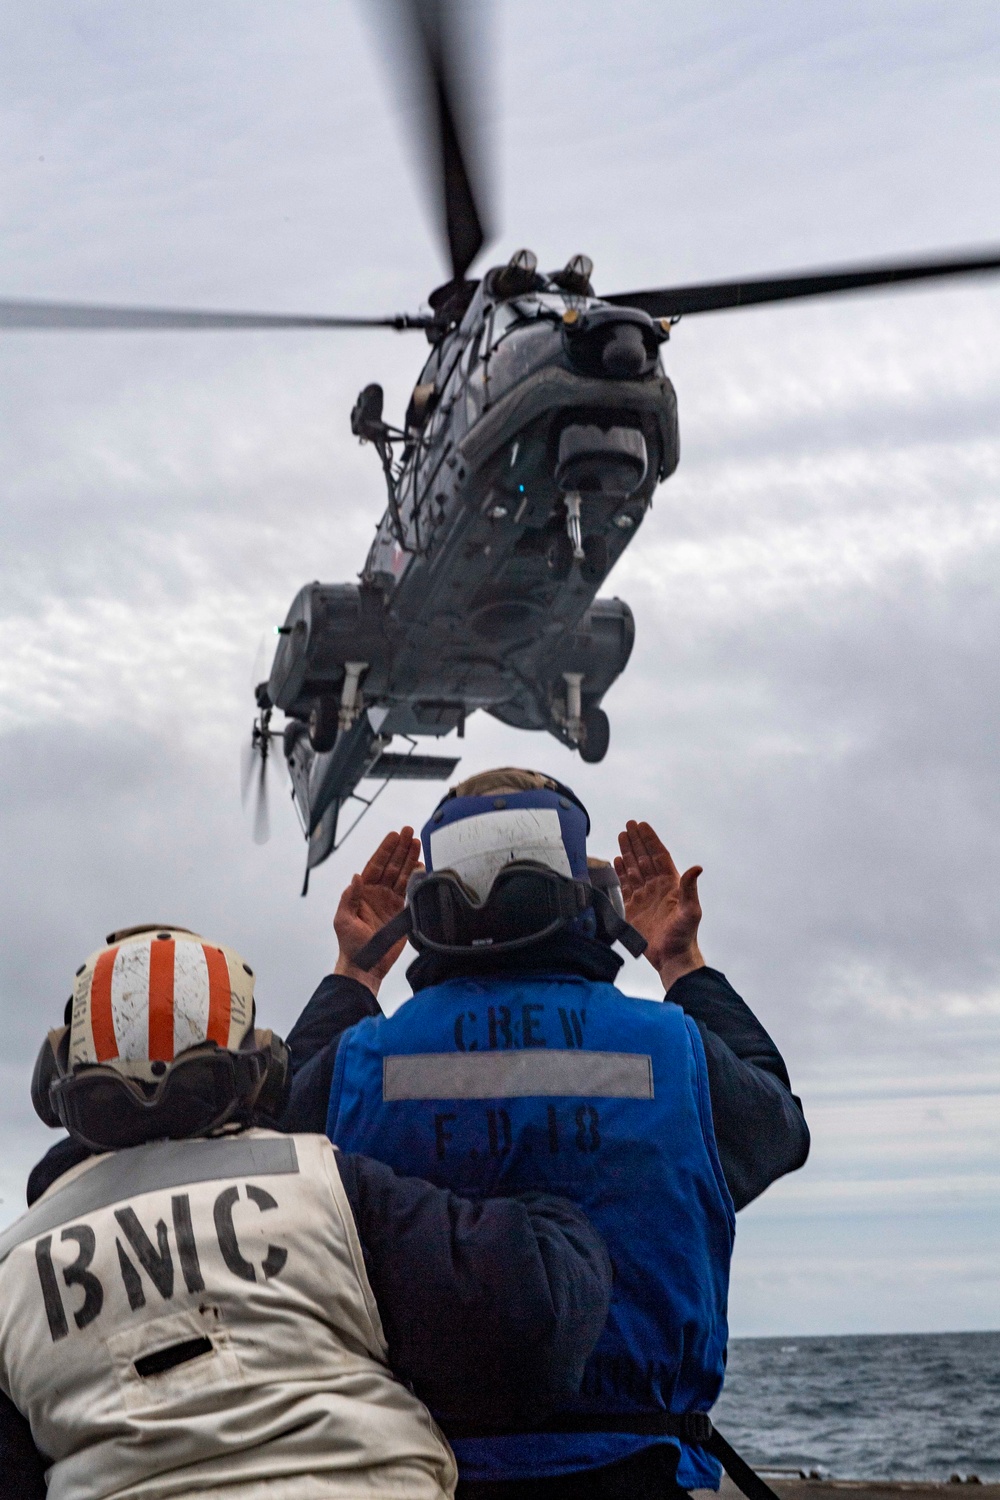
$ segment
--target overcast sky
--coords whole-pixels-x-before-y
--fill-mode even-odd
[[[666,352],[681,411],[682,461],[607,587],[632,604],[638,635],[631,666],[607,698],[613,745],[602,767],[586,767],[549,737],[520,735],[478,715],[461,745],[463,774],[509,761],[545,767],[577,787],[594,814],[593,852],[609,854],[626,817],[649,817],[683,864],[702,862],[705,957],[726,972],[782,1045],[815,1134],[811,1163],[741,1216],[731,1312],[738,1334],[998,1327],[1000,975],[997,650],[1000,628],[1000,281],[685,319]],[[305,580],[354,578],[383,505],[378,461],[351,440],[347,417],[358,388],[379,379],[398,418],[424,352],[419,334],[7,334],[0,339],[0,853],[4,898],[0,1007],[4,1025],[0,1215],[18,1212],[27,1168],[48,1141],[26,1098],[30,1065],[44,1030],[59,1021],[73,970],[113,926],[169,919],[236,945],[258,969],[261,1015],[286,1029],[335,955],[330,920],[341,887],[385,829],[428,815],[434,787],[394,787],[299,900],[304,850],[292,810],[278,797],[271,844],[254,847],[238,798],[239,743],[250,727],[253,654]],[[484,266],[527,243],[548,267],[586,250],[606,291],[1000,242],[1000,11],[973,0],[697,3],[504,0],[489,28],[499,239]],[[413,121],[393,90],[377,21],[359,0],[62,0],[0,13],[0,295],[348,314],[416,310],[444,271],[413,168]],[[655,995],[653,970],[629,962],[626,986]]]

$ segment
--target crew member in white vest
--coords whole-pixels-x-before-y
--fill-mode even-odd
[[[358,1156],[340,1155],[322,1135],[279,1133],[260,1124],[282,1113],[289,1072],[285,1045],[269,1031],[255,1030],[254,973],[238,954],[174,926],[117,932],[78,969],[63,1028],[50,1032],[35,1068],[32,1102],[46,1123],[65,1126],[75,1164],[62,1171],[0,1240],[0,1500],[181,1500],[373,1500],[441,1500],[455,1491],[453,1454],[420,1397],[433,1401],[438,1380],[464,1384],[470,1419],[511,1420],[557,1405],[576,1385],[607,1315],[611,1272],[604,1245],[579,1210],[560,1199],[538,1194],[477,1204]]]

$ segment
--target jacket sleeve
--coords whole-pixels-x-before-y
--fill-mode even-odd
[[[705,967],[682,977],[672,985],[666,998],[679,1005],[697,1022],[705,1048],[715,1132],[721,1163],[736,1209],[743,1208],[779,1177],[802,1166],[808,1155],[810,1139],[800,1100],[792,1094],[787,1069],[773,1040],[721,972]]]
[[[539,1193],[474,1202],[415,1178],[397,1177],[391,1169],[366,1157],[337,1153],[341,1175],[352,1206],[370,1280],[382,1318],[392,1369],[429,1405],[447,1432],[449,1422],[500,1426],[538,1423],[539,1413],[558,1407],[578,1391],[585,1363],[605,1324],[610,1303],[612,1270],[604,1243],[579,1209],[561,1198]]]
[[[335,1055],[341,1034],[364,1018],[380,1014],[378,1002],[366,986],[348,977],[331,974],[323,979],[287,1038],[292,1064],[292,1086],[281,1128],[290,1131],[325,1133]]]
[[[35,1447],[28,1421],[18,1410],[5,1392],[0,1391],[0,1500],[45,1500],[46,1490],[45,1477],[46,1463]]]

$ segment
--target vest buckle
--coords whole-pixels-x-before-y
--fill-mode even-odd
[[[689,1412],[684,1414],[681,1420],[681,1431],[679,1435],[684,1441],[694,1446],[704,1446],[711,1440],[714,1430],[710,1415],[704,1412]]]

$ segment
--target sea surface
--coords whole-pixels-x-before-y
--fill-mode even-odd
[[[721,1432],[744,1457],[759,1466],[818,1471],[823,1478],[947,1479],[955,1473],[1000,1482],[1000,1332],[950,1334],[738,1339],[731,1341],[724,1393],[712,1414]]]

